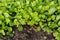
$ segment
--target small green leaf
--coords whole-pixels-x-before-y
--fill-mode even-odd
[[[15,36],[14,35],[13,33],[9,32],[6,33],[6,34],[11,37]]]
[[[22,16],[27,20],[29,17],[29,15],[25,14]]]
[[[34,25],[34,21],[32,20],[30,21],[28,21],[28,25],[32,25],[30,26]]]
[[[57,15],[56,17],[56,21],[58,21],[60,19],[60,15]]]
[[[59,34],[56,30],[53,34],[55,38],[55,39],[60,40],[60,32]]]
[[[1,26],[2,22],[0,19],[0,24]]]
[[[12,31],[12,27],[7,27],[9,33],[10,32]]]
[[[55,3],[55,1],[52,1],[50,4],[50,6],[54,5]]]
[[[18,25],[19,23],[17,19],[14,20],[14,25]]]
[[[57,30],[60,32],[60,28],[59,26]]]
[[[58,26],[60,26],[60,20],[58,23]]]
[[[51,18],[53,20],[55,20],[55,15],[52,15]]]
[[[5,35],[5,34],[4,30],[0,30],[0,33],[4,35]]]
[[[37,31],[40,31],[41,30],[40,25],[38,28],[37,26]]]
[[[20,24],[22,24],[22,25],[26,24],[26,23],[25,19],[21,19],[20,21],[19,19]]]
[[[4,15],[6,18],[10,16],[8,13],[4,13]]]
[[[39,22],[39,24],[41,27],[42,29],[44,27],[42,22]]]
[[[10,19],[8,18],[6,18],[6,23],[7,25],[10,21]]]
[[[47,21],[51,21],[51,17],[47,19]]]
[[[41,16],[43,20],[44,19],[47,17],[44,15]]]
[[[34,7],[36,5],[36,1],[33,1],[32,3],[32,7]]]
[[[10,21],[9,25],[12,26],[14,26],[14,23]]]
[[[45,27],[44,29],[43,27],[43,30],[48,32],[49,33],[53,32],[52,31],[49,27]]]
[[[53,28],[59,27],[58,26],[56,23],[52,22],[49,27],[52,29]]]
[[[59,34],[58,32],[54,32],[53,34],[56,38]]]
[[[2,15],[0,15],[0,20],[3,20],[4,18],[4,16]]]
[[[23,30],[23,27],[22,26],[18,26],[18,30],[21,31]]]

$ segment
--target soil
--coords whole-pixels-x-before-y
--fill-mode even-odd
[[[37,27],[36,26],[30,27],[29,25],[25,25],[22,27],[24,27],[23,31],[18,31],[16,26],[15,28],[14,26],[13,32],[14,30],[14,36],[15,37],[11,38],[8,36],[4,36],[3,40],[55,40],[54,35],[53,37],[53,33],[47,34],[49,33],[42,31],[44,30],[40,30],[38,33],[36,29]]]

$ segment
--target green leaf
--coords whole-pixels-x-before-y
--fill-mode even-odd
[[[10,21],[9,25],[12,26],[14,26],[14,23]]]
[[[48,10],[49,14],[48,12],[49,15],[53,14],[56,10],[56,8],[54,7],[53,7]]]
[[[53,20],[55,20],[55,15],[52,15],[51,18]]]
[[[43,30],[48,32],[49,33],[53,32],[52,31],[49,27],[44,27]]]
[[[11,37],[15,36],[14,35],[13,33],[9,32],[6,33],[6,34]]]
[[[58,0],[58,4],[60,5],[60,0]]]
[[[44,15],[41,16],[43,20],[44,19],[47,17]]]
[[[58,33],[57,31],[52,34],[55,36],[55,39],[60,40],[60,33]]]
[[[12,31],[12,27],[7,27],[9,33],[10,32]]]
[[[0,32],[2,35],[6,35],[5,34],[4,30],[0,30]]]
[[[32,7],[34,7],[36,5],[36,1],[33,1],[32,3]]]
[[[10,16],[8,13],[4,13],[4,15],[6,18]]]
[[[22,16],[26,19],[24,20],[28,20],[29,16],[30,15],[25,14]]]
[[[37,26],[37,31],[40,31],[41,29],[40,25],[38,28]]]
[[[58,25],[56,23],[52,22],[51,22],[49,27],[52,29],[58,27]]]
[[[10,21],[10,19],[8,18],[6,18],[6,23],[7,25]]]
[[[60,35],[59,35],[55,37],[55,39],[60,40]]]
[[[18,30],[21,31],[23,30],[23,27],[22,26],[18,26]]]
[[[56,17],[56,21],[58,21],[60,19],[60,15],[57,15]]]
[[[55,3],[55,1],[51,1],[50,6],[54,5]]]
[[[44,27],[42,22],[39,22],[39,24],[41,27],[42,29]]]
[[[30,21],[28,21],[28,25],[32,25],[30,26],[34,25],[34,21],[32,20]]]
[[[60,20],[58,23],[58,26],[60,26]]]
[[[14,19],[14,25],[19,25],[19,23],[17,19]]]
[[[51,17],[47,19],[47,21],[51,21]]]
[[[0,15],[0,20],[3,20],[4,18],[4,16],[2,15]]]
[[[60,28],[59,26],[57,30],[60,32]]]
[[[26,24],[26,23],[25,19],[21,19],[20,21],[19,19],[20,24],[22,24],[22,25]]]
[[[2,22],[0,19],[0,24],[1,26]]]
[[[53,34],[56,38],[59,34],[58,32],[54,32]]]

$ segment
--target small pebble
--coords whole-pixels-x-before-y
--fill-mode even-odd
[[[46,35],[45,37],[44,35],[44,39],[47,39]]]

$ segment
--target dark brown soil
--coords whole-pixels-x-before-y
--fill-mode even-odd
[[[24,25],[24,30],[22,32],[17,30],[17,28],[15,26],[13,30],[14,32],[14,37],[12,38],[8,37],[10,36],[6,36],[2,39],[5,40],[55,40],[55,39],[52,34],[53,33],[47,34],[49,33],[45,32],[42,30],[38,32],[36,30],[36,26],[31,27],[29,26]]]

